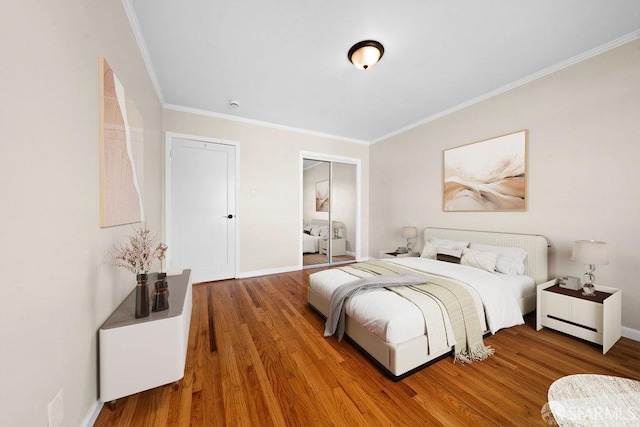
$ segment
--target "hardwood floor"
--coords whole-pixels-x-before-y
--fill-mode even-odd
[[[501,331],[484,342],[496,349],[496,354],[483,362],[467,365],[453,364],[451,358],[443,360],[397,383],[390,381],[361,353],[348,342],[322,338],[324,320],[306,304],[306,278],[313,270],[304,271],[239,280],[222,281],[193,286],[194,301],[185,374],[176,391],[169,385],[118,400],[115,409],[103,408],[95,426],[211,426],[234,425],[259,426],[346,426],[491,425],[547,425],[541,417],[541,409],[547,400],[547,390],[553,381],[565,375],[580,373],[608,374],[640,380],[640,343],[623,338],[604,356],[601,348],[547,329],[535,332],[533,316],[527,316],[527,324]]]
[[[323,255],[318,253],[314,254],[303,254],[303,266],[309,266],[328,263],[328,259],[327,255]],[[345,255],[341,256],[333,256],[333,262],[342,262],[355,261],[355,257],[350,255]]]

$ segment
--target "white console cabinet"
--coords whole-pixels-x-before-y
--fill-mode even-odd
[[[346,255],[346,240],[343,238],[332,238],[332,256],[342,256]],[[324,255],[328,255],[328,249],[330,244],[329,239],[324,239],[321,243],[320,253]]]
[[[617,341],[621,336],[621,293],[619,289],[601,286],[596,286],[596,295],[590,297],[582,295],[582,291],[562,288],[557,284],[557,280],[552,280],[537,286],[537,330],[547,327],[603,346],[603,353],[607,352]]]
[[[178,382],[184,375],[192,305],[192,284],[189,270],[184,270],[181,275],[167,277],[169,292],[169,309],[158,312],[151,311],[149,317],[135,319],[135,289],[106,321],[99,330],[99,354],[100,400],[107,403],[113,403],[116,399],[163,385]],[[150,289],[152,289],[158,274],[149,274]]]

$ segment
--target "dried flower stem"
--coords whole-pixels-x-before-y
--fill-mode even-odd
[[[110,253],[109,257],[111,264],[117,267],[125,268],[135,274],[146,274],[150,269],[154,258],[163,259],[167,246],[162,242],[156,246],[157,234],[152,235],[145,222],[140,228],[134,229],[135,233],[129,239],[129,244],[124,245],[120,244],[116,244]]]

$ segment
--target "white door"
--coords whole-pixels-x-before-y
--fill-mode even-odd
[[[170,175],[168,196],[169,228],[167,235],[169,248],[168,259],[169,267],[190,268],[193,282],[200,282],[233,278],[235,274],[235,235],[236,231],[235,206],[235,146],[179,137],[172,137],[170,145]]]

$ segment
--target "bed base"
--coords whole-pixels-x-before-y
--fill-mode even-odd
[[[365,356],[393,382],[398,382],[411,375],[421,370],[426,368],[439,361],[447,358],[453,354],[453,350],[451,349],[447,352],[439,356],[429,360],[429,361],[410,370],[400,375],[395,375],[371,355],[353,339],[347,335],[345,335],[345,339],[351,343],[357,350]]]
[[[448,355],[452,351],[449,346],[427,354],[428,343],[425,335],[397,344],[391,344],[384,341],[366,329],[347,315],[345,322],[345,336],[366,352],[368,356],[374,359],[390,378],[399,380],[408,375],[410,371]],[[312,289],[308,287],[308,302],[319,313],[326,318],[329,310],[329,302]]]
[[[355,339],[345,333],[344,338],[347,341],[357,349],[361,353],[365,356],[393,382],[397,382],[453,354],[453,349],[449,349],[449,351],[431,359],[421,365],[411,369],[408,371],[399,375],[395,375],[388,367],[373,356],[363,347],[356,341],[357,337],[362,338],[365,334],[372,335],[368,331],[364,330],[355,322],[351,321],[351,323],[358,326],[353,327],[349,327],[353,334],[353,329],[361,329],[360,333],[355,334],[356,338]],[[326,320],[326,315],[309,302],[308,306]],[[347,323],[349,323],[349,317],[346,316]],[[369,337],[365,340],[369,341],[372,337]],[[372,336],[378,340],[380,339],[376,336]],[[388,361],[386,357],[382,359]]]

